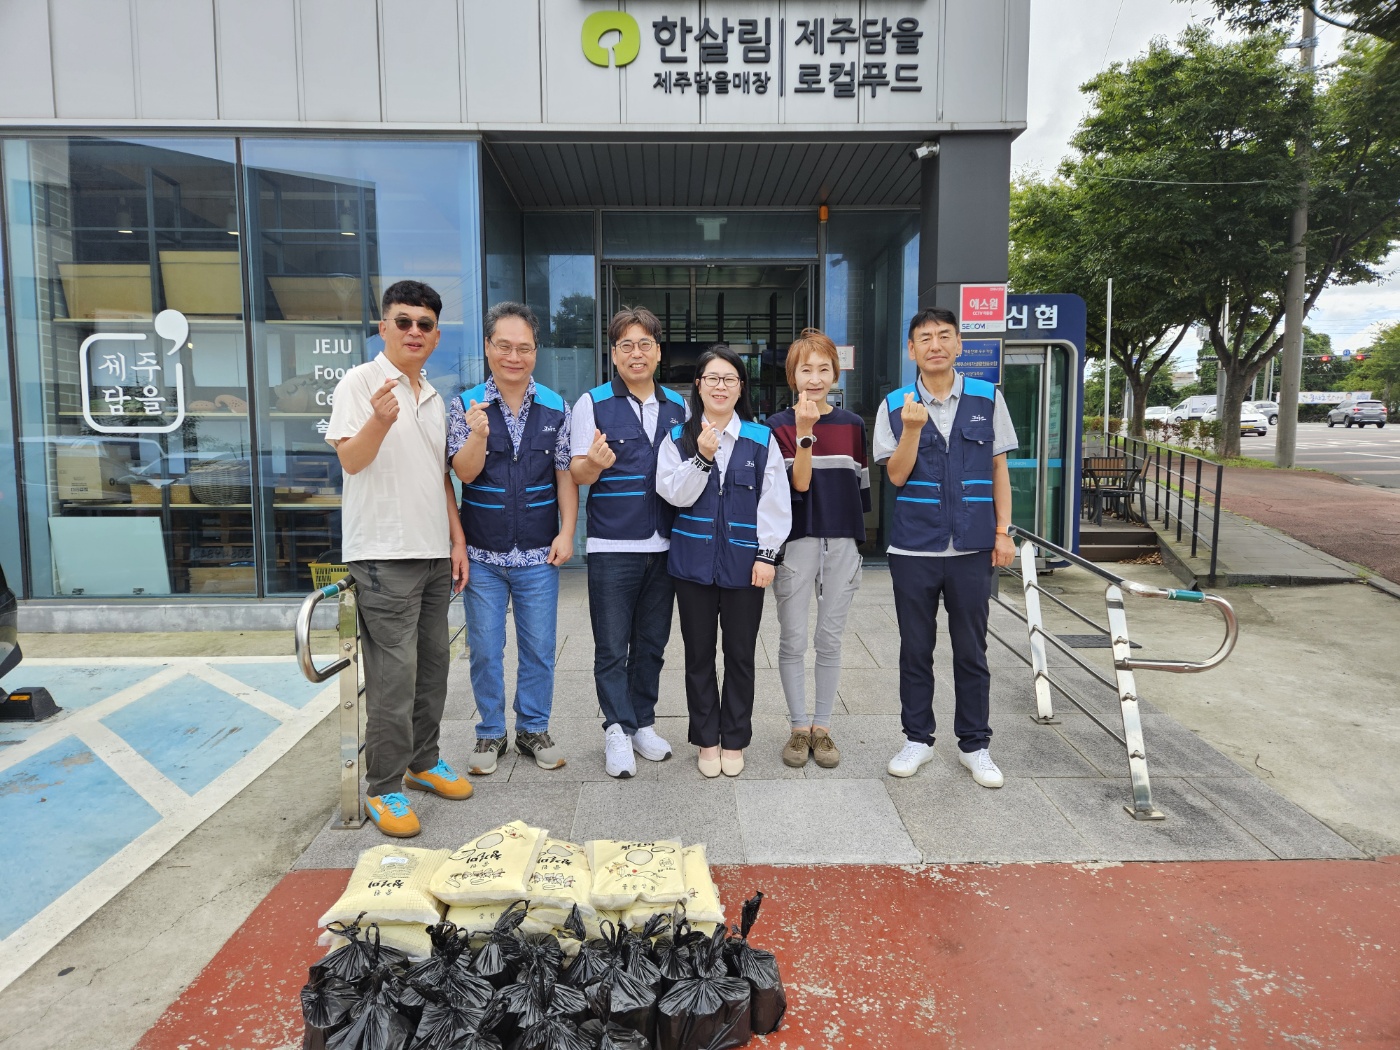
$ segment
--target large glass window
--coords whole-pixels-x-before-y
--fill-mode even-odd
[[[428,380],[448,399],[482,378],[481,234],[477,144],[470,142],[398,142],[277,139],[243,143],[252,270],[253,331],[261,463],[259,498],[268,593],[301,593],[311,588],[310,563],[339,556],[341,471],[332,449],[325,442],[334,387],[346,370],[374,357],[384,346],[377,329],[382,291],[397,280],[415,279],[433,286],[443,298],[442,339],[427,365]]]
[[[9,586],[19,595],[24,596],[20,534],[17,461],[15,455],[15,434],[13,412],[0,413],[0,566],[4,571]],[[11,402],[11,378],[5,307],[6,293],[3,254],[0,254],[0,399]],[[0,202],[0,216],[4,205]]]
[[[844,407],[862,416],[872,437],[879,403],[892,390],[913,380],[912,365],[906,355],[906,327],[917,308],[917,280],[919,221],[917,212],[836,212],[828,222],[825,282],[824,331],[840,346],[853,346],[854,368],[841,374],[839,397]],[[867,517],[867,554],[882,555],[888,542],[886,527],[893,509],[893,489],[885,483],[884,470],[871,465],[872,511]]]
[[[540,320],[540,349],[534,374],[539,381],[561,393],[571,403],[598,382],[596,300],[592,213],[529,213],[524,216],[526,300]]]
[[[37,597],[162,595],[174,593],[253,594],[257,587],[252,522],[249,411],[233,141],[229,140],[45,138],[4,143],[5,190],[12,254],[10,285],[15,319],[31,594]]]
[[[524,297],[522,211],[490,156],[485,155],[482,162],[483,180],[482,193],[486,278],[486,304],[487,308],[503,301],[522,301]]]

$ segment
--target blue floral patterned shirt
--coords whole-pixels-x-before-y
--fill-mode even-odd
[[[486,402],[496,401],[505,420],[514,451],[518,453],[531,406],[536,392],[535,381],[531,379],[523,398],[519,415],[515,415],[501,397],[492,376],[486,380],[484,395]],[[468,556],[471,561],[502,567],[527,567],[546,564],[549,553],[549,546],[524,550],[517,547],[505,553],[468,546]],[[448,422],[448,456],[450,460],[464,445],[472,429],[467,426],[461,397],[454,397],[450,404]],[[571,462],[570,435],[571,410],[566,399],[564,405],[565,419],[558,432],[555,449],[555,465],[557,470],[568,470]]]

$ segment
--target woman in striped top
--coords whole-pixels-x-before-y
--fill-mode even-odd
[[[871,509],[864,420],[860,416],[828,404],[827,395],[839,377],[839,359],[834,342],[819,330],[808,328],[791,344],[786,361],[787,379],[798,401],[768,420],[790,472],[793,517],[791,531],[773,584],[780,624],[779,669],[790,715],[791,735],[781,754],[786,765],[801,768],[811,757],[822,768],[836,767],[841,756],[829,732],[841,670],[842,635],[849,608],[860,583],[862,560],[857,547],[866,540],[864,515]],[[807,713],[804,664],[810,604],[814,597],[818,606],[815,633],[815,712]]]

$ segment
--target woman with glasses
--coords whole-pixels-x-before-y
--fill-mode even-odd
[[[751,741],[756,640],[763,610],[763,590],[773,581],[776,556],[791,527],[790,492],[783,456],[768,428],[754,421],[744,364],[730,348],[720,343],[700,355],[690,399],[690,420],[672,430],[659,448],[656,486],[660,496],[679,510],[672,528],[668,565],[675,587],[685,651],[689,741],[699,748],[698,766],[704,777],[737,776],[744,767],[743,751]],[[719,630],[723,631],[724,681],[720,690],[715,663]]]

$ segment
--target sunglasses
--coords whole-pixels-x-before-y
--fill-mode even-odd
[[[437,326],[437,321],[430,319],[415,319],[404,316],[398,316],[392,319],[394,324],[400,331],[406,332],[416,325],[419,330],[425,334],[432,332]]]

